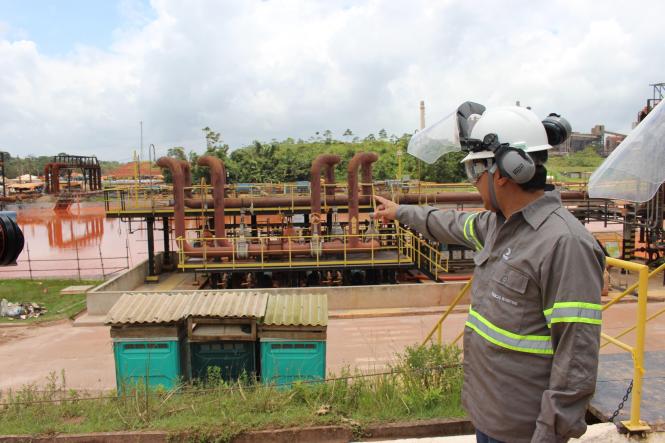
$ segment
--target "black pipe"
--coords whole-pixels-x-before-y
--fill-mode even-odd
[[[155,269],[154,239],[154,231],[153,233],[154,225],[154,217],[147,217],[146,221],[147,227],[148,253],[148,276],[152,277],[156,276]]]

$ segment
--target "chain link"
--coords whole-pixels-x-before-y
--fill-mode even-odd
[[[610,422],[614,422],[615,418],[619,415],[620,412],[624,407],[625,402],[629,400],[628,399],[632,391],[633,387],[633,382],[632,379],[628,387],[625,395],[624,395],[622,400],[619,404],[617,408],[613,413],[609,419]]]

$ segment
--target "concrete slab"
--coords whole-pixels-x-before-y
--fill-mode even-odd
[[[329,311],[329,318],[338,319],[386,317],[394,317],[414,315],[440,315],[448,309],[446,306],[433,306],[431,307],[401,308],[389,308],[333,310]],[[460,305],[453,309],[453,313],[464,313],[468,312],[468,305]]]
[[[619,433],[614,425],[610,423],[600,423],[589,426],[586,432],[582,437],[574,439],[570,439],[568,443],[624,443],[635,442],[635,440],[625,435]],[[383,440],[384,443],[476,443],[475,435],[462,435],[460,436],[437,437],[409,439],[387,440]],[[638,440],[644,443],[665,443],[665,433],[653,433],[648,435],[645,439]],[[375,443],[380,443],[381,441],[375,441]]]
[[[60,292],[61,295],[69,295],[84,294],[88,291],[95,287],[95,285],[73,285],[62,289]]]
[[[86,312],[77,317],[74,321],[73,324],[74,327],[99,326],[104,326],[104,320],[106,317],[106,315],[98,315],[90,314]]]

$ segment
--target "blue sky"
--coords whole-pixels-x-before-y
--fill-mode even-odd
[[[175,145],[202,152],[206,143],[201,128],[212,127],[234,149],[258,141],[309,138],[328,129],[339,139],[347,128],[360,137],[385,129],[390,134],[412,133],[418,126],[420,99],[425,101],[428,124],[448,114],[462,102],[470,99],[490,107],[521,102],[543,117],[554,111],[569,119],[575,131],[588,132],[595,124],[604,124],[608,131],[627,132],[651,91],[649,84],[665,80],[665,57],[660,26],[649,26],[645,16],[665,17],[665,1],[645,0],[639,3],[608,0],[599,8],[595,2],[556,0],[535,3],[530,0],[319,0],[88,0],[16,1],[0,0],[0,148],[14,155],[93,154],[104,159],[130,160],[139,142],[139,121],[143,122],[144,145],[155,144],[159,156]]]
[[[39,51],[46,56],[61,56],[71,52],[78,44],[105,49],[109,49],[114,39],[114,31],[133,24],[139,11],[148,18],[152,9],[147,1],[75,0],[0,0],[0,20],[7,28],[5,37],[11,40],[30,40],[35,42]]]

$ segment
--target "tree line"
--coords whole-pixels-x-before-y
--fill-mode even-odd
[[[205,176],[209,182],[206,169],[197,165],[198,158],[202,155],[214,155],[225,162],[229,182],[234,183],[269,182],[292,182],[309,180],[311,163],[320,154],[335,154],[341,157],[341,162],[336,168],[336,180],[346,181],[346,170],[349,160],[358,152],[368,151],[377,152],[379,159],[373,166],[374,180],[398,179],[398,159],[401,151],[402,178],[408,178],[439,182],[459,182],[465,180],[464,168],[459,162],[464,157],[463,153],[452,153],[444,156],[432,165],[426,164],[407,154],[406,150],[411,134],[388,137],[385,130],[378,131],[378,138],[371,134],[361,140],[348,129],[342,135],[350,141],[337,140],[332,137],[331,131],[318,132],[308,140],[288,138],[282,141],[273,140],[269,142],[254,141],[253,143],[230,152],[229,146],[223,142],[220,134],[207,127],[203,129],[206,141],[206,148],[203,154],[193,151],[187,152],[184,147],[173,147],[167,150],[167,156],[189,161],[192,166],[192,178],[195,183]],[[171,175],[165,170],[165,178],[168,183]]]

